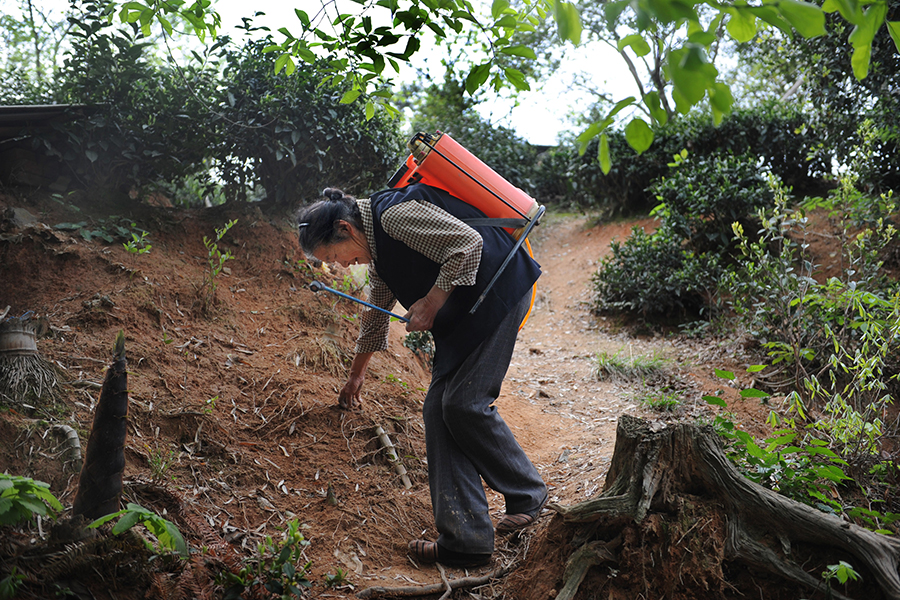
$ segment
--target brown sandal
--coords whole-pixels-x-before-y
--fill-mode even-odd
[[[448,550],[440,546],[435,542],[417,539],[408,543],[408,553],[415,560],[424,564],[432,564],[437,562],[452,567],[471,567],[489,564],[492,554],[464,553]]]
[[[510,533],[517,530],[522,529],[534,523],[542,511],[548,500],[546,495],[537,510],[531,513],[526,513],[508,514],[501,518],[496,527],[496,532],[500,534]]]

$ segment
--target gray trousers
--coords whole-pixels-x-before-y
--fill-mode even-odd
[[[494,530],[482,481],[505,497],[507,514],[528,513],[535,511],[547,495],[547,487],[493,404],[498,396],[512,356],[519,326],[528,310],[530,299],[529,293],[487,339],[456,369],[432,380],[424,402],[423,413],[425,428],[430,489],[439,545],[449,550],[468,553],[492,553],[494,545]]]

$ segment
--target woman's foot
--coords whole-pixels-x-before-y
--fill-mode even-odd
[[[506,514],[497,524],[496,531],[499,534],[506,534],[526,527],[534,523],[546,504],[549,496],[546,495],[537,509],[529,513]]]
[[[408,545],[408,552],[411,557],[418,562],[425,564],[440,563],[447,566],[456,567],[469,567],[488,565],[491,559],[491,554],[471,553],[463,553],[445,549],[434,542],[422,540],[413,540]]]

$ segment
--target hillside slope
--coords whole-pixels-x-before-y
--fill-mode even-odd
[[[403,327],[392,323],[391,348],[372,361],[360,412],[343,412],[335,404],[353,347],[358,305],[307,289],[313,278],[351,292],[355,285],[349,272],[312,269],[302,258],[289,221],[264,216],[254,204],[193,211],[115,204],[75,194],[66,199],[35,193],[28,197],[0,196],[0,310],[9,304],[11,316],[31,311],[50,320],[51,334],[39,342],[39,351],[60,370],[59,400],[32,406],[8,404],[0,414],[0,470],[45,481],[68,508],[79,479],[56,425],[72,426],[85,446],[100,385],[119,329],[126,334],[130,398],[125,497],[174,520],[192,546],[213,562],[193,562],[188,586],[183,568],[169,564],[159,572],[134,557],[129,570],[81,557],[54,574],[61,581],[77,581],[97,598],[192,597],[185,589],[215,590],[214,573],[257,554],[257,546],[296,518],[309,544],[304,550],[314,597],[350,597],[364,587],[441,583],[441,574],[432,567],[417,567],[404,554],[408,539],[436,536],[431,515],[420,408],[429,377],[420,360],[403,343]],[[552,501],[572,504],[600,491],[612,453],[617,418],[626,413],[656,419],[696,416],[709,409],[700,396],[719,391],[736,399],[736,391],[709,377],[712,367],[734,367],[734,347],[698,347],[652,335],[636,339],[588,312],[589,278],[612,239],[626,236],[633,223],[589,226],[586,217],[549,216],[535,234],[535,254],[544,269],[531,318],[523,330],[498,407],[550,485]],[[635,386],[598,381],[591,371],[599,352],[663,357],[682,375],[684,402],[677,413],[654,413],[640,404]],[[218,246],[234,255],[217,278],[216,302],[205,309],[210,253],[204,242],[231,220],[237,220]],[[414,485],[406,490],[379,443],[376,427],[387,431]],[[499,541],[495,568],[528,550],[519,538]],[[131,255],[122,245],[135,230],[149,231],[150,252]],[[733,407],[751,430],[765,419],[759,403]],[[22,552],[36,542],[20,534],[6,551]],[[502,498],[487,491],[497,517],[503,512]],[[86,567],[101,577],[79,582]],[[347,572],[329,587],[325,576]],[[47,584],[34,577],[31,591]],[[563,565],[547,565],[561,574]]]

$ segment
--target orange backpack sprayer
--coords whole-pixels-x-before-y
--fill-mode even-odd
[[[471,225],[489,225],[502,227],[516,239],[516,243],[470,312],[475,312],[513,256],[524,243],[533,256],[527,236],[538,223],[546,209],[524,192],[507,181],[448,135],[440,132],[429,134],[419,132],[412,137],[407,145],[411,152],[405,163],[389,181],[389,187],[400,188],[416,183],[421,183],[441,189],[482,211],[488,219],[466,222]],[[532,291],[532,308],[536,290],[536,285]],[[521,328],[532,311],[529,309]]]

